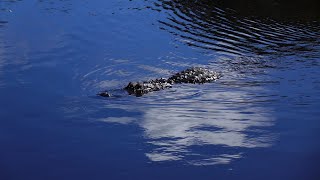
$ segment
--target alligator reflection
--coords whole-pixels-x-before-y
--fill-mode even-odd
[[[241,55],[253,55],[260,54],[291,55],[300,52],[307,52],[314,51],[313,46],[319,43],[319,26],[314,23],[306,23],[276,21],[269,18],[254,18],[248,15],[245,18],[235,11],[227,8],[220,8],[217,6],[218,2],[205,0],[196,1],[190,0],[178,0],[170,1],[160,0],[154,3],[155,7],[154,9],[158,11],[163,11],[167,14],[167,18],[158,20],[162,24],[161,28],[177,36],[179,40],[191,46],[219,52],[224,54]]]
[[[182,88],[174,89],[170,92],[166,91],[160,94],[152,96],[152,92],[148,98],[141,98],[135,102],[122,103],[120,104],[108,103],[107,108],[121,108],[123,111],[136,112],[143,114],[141,118],[125,117],[108,117],[99,120],[108,123],[119,123],[123,124],[136,123],[144,129],[144,133],[147,143],[151,144],[152,150],[144,154],[153,162],[175,161],[195,165],[204,165],[227,164],[236,159],[241,158],[246,149],[253,148],[262,148],[271,146],[274,140],[274,135],[266,129],[274,124],[272,116],[273,110],[258,104],[264,101],[261,97],[252,97],[252,92],[259,92],[263,94],[263,90],[256,87],[251,87],[252,91],[231,90],[227,92],[218,88],[215,82],[211,86],[215,86],[216,92],[210,91],[210,87],[206,88],[203,93],[199,93],[199,86],[191,85],[186,85]],[[134,103],[135,106],[124,105]]]

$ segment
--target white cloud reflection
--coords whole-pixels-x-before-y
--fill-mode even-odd
[[[106,118],[98,119],[98,121],[110,123],[114,123],[127,124],[132,122],[136,119],[128,117],[108,117],[110,118]]]
[[[143,111],[143,116],[141,120],[125,117],[117,119],[111,118],[104,119],[104,122],[114,122],[122,124],[136,122],[144,129],[144,135],[148,142],[153,148],[150,152],[146,152],[146,156],[152,161],[156,162],[167,161],[183,161],[189,164],[198,165],[204,165],[227,164],[236,159],[241,158],[242,154],[243,148],[261,148],[271,146],[274,139],[273,135],[265,129],[273,125],[272,110],[267,108],[260,104],[261,99],[255,98],[250,91],[230,90],[226,91],[225,89],[213,91],[208,85],[206,92],[199,92],[192,95],[190,93],[195,91],[197,85],[187,85],[177,90],[169,90],[160,94],[152,94],[145,98],[136,99],[141,102],[134,107],[124,106],[121,108],[133,110]],[[256,92],[262,91],[261,90],[250,88]]]

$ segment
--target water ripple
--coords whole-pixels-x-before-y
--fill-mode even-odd
[[[209,2],[205,0],[197,1],[188,0],[184,1],[177,0],[171,1],[160,0],[154,3],[154,6],[162,9],[161,13],[165,13],[167,17],[159,20],[162,29],[167,31],[177,36],[180,41],[188,45],[207,50],[243,56],[244,54],[253,56],[260,55],[287,55],[298,54],[299,52],[314,51],[317,47],[312,47],[319,44],[319,39],[320,35],[319,26],[316,22],[308,22],[303,23],[297,22],[286,22],[276,21],[270,18],[243,17],[239,18],[240,15],[235,11],[224,8],[218,8],[218,4],[214,1]]]

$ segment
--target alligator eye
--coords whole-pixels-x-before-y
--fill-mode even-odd
[[[99,95],[103,97],[112,97],[110,96],[112,95],[107,92],[102,92],[97,95]]]

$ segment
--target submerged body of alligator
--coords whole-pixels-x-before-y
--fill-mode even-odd
[[[193,67],[177,73],[172,76],[168,78],[163,78],[152,80],[140,82],[131,82],[124,88],[123,89],[130,95],[141,96],[150,92],[154,91],[158,91],[164,89],[171,88],[173,84],[184,83],[202,84],[214,81],[220,78],[221,74],[204,68],[198,67]],[[97,94],[104,97],[110,97],[113,95],[108,92],[108,91],[104,91]]]

